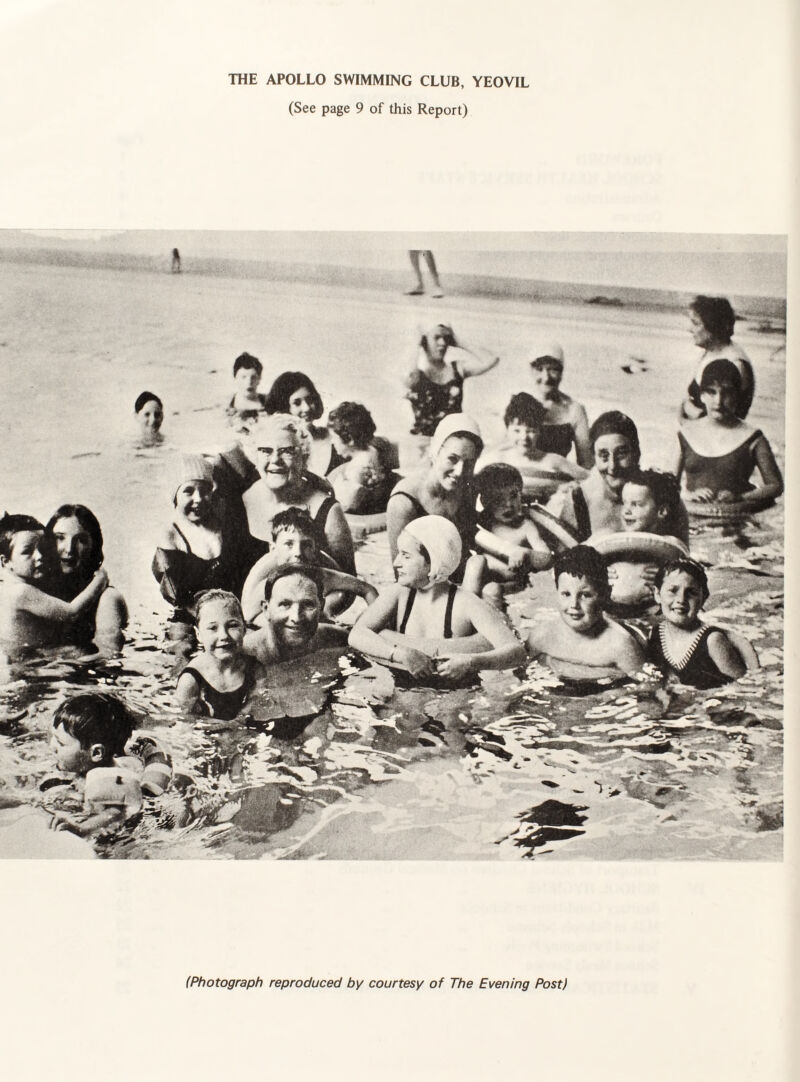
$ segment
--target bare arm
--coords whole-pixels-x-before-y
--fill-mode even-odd
[[[404,666],[413,676],[430,675],[434,670],[434,663],[432,658],[408,644],[407,636],[402,636],[406,643],[399,645],[382,637],[379,633],[385,629],[392,629],[396,621],[400,587],[393,586],[380,592],[377,598],[357,620],[350,633],[348,641],[350,647],[360,652],[391,663],[396,662]]]
[[[387,530],[392,563],[397,556],[397,541],[402,530],[418,516],[410,498],[403,492],[397,492],[391,495],[387,504]]]
[[[32,586],[24,586],[19,595],[19,608],[40,618],[57,622],[67,622],[73,619],[96,601],[108,585],[108,576],[102,567],[94,575],[91,581],[72,601],[68,602],[55,598]]]
[[[108,587],[102,594],[98,603],[95,615],[95,640],[97,644],[116,650],[123,644],[123,631],[128,625],[128,609],[124,598],[120,591],[112,587]]]
[[[585,408],[580,403],[575,403],[575,416],[573,424],[573,430],[577,461],[580,466],[587,470],[592,467],[594,459],[592,447],[589,436],[589,424]]]
[[[620,636],[619,655],[616,662],[621,671],[629,675],[634,675],[640,671],[645,660],[644,650],[636,638],[623,628],[619,627]]]
[[[499,356],[495,355],[490,351],[482,348],[471,349],[460,343],[456,348],[460,351],[458,358],[449,355],[451,350],[447,350],[446,359],[451,363],[456,362],[460,370],[465,377],[477,376],[490,370],[496,366],[500,360]]]
[[[485,669],[508,669],[523,664],[526,658],[525,649],[513,630],[497,610],[477,596],[461,590],[457,597],[465,609],[465,613],[477,633],[484,636],[493,647],[489,650],[471,654],[462,654],[446,657],[438,663],[437,671],[441,675],[453,678],[476,673]]]
[[[746,673],[746,666],[744,660],[724,633],[718,629],[708,635],[707,644],[709,656],[720,672],[732,679],[737,679]]]
[[[370,584],[356,576],[339,571],[323,570],[324,594],[339,591],[363,597],[370,605],[378,596],[378,591]]]
[[[175,705],[187,712],[192,712],[200,699],[200,689],[198,684],[194,677],[191,673],[183,673],[179,678],[176,687],[174,699]]]
[[[355,574],[355,561],[353,543],[349,527],[340,503],[335,503],[330,509],[324,526],[327,550],[342,570],[350,574]]]
[[[267,574],[277,565],[274,553],[268,552],[255,563],[248,574],[243,587],[241,601],[244,618],[247,623],[252,622],[260,612],[264,594],[263,584]]]

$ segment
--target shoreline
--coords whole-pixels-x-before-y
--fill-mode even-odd
[[[595,283],[569,282],[512,275],[461,273],[446,273],[446,299],[476,298],[660,311],[683,311],[697,292]],[[199,256],[185,259],[180,277],[212,277],[298,283],[375,290],[402,296],[409,285],[409,271],[296,260],[241,259]],[[168,257],[124,253],[52,248],[0,248],[0,263],[171,275]],[[765,326],[754,329],[785,333],[787,302],[785,298],[737,294],[735,307],[740,320],[763,321]]]

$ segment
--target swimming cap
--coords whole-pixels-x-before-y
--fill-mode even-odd
[[[457,529],[451,521],[439,515],[426,515],[412,521],[403,528],[426,549],[430,560],[429,586],[447,581],[459,566],[462,554],[462,541]]]
[[[483,442],[477,422],[468,415],[461,413],[454,413],[446,416],[439,422],[431,439],[429,450],[431,460],[435,459],[446,440],[452,436],[459,435],[464,435],[475,440],[478,446],[479,455],[483,449]]]
[[[209,460],[199,454],[182,454],[173,462],[170,483],[170,490],[173,496],[183,484],[192,481],[204,481],[213,485],[213,469]]]
[[[530,363],[531,367],[536,367],[548,362],[557,362],[563,369],[564,363],[564,354],[563,349],[559,343],[550,343],[540,348],[535,354]]]

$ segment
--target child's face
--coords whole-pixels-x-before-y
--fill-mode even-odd
[[[401,585],[411,588],[423,588],[428,585],[430,574],[430,564],[419,543],[413,536],[404,531],[400,535],[398,539],[398,550],[394,562],[394,567],[397,572],[397,582]]]
[[[628,476],[636,465],[636,455],[628,438],[619,434],[614,433],[601,436],[595,441],[594,448],[595,465],[607,488],[615,498],[619,496]]]
[[[499,524],[513,526],[519,524],[523,516],[522,493],[521,487],[513,483],[501,486],[497,486],[492,493],[490,508],[490,513],[492,521]]]
[[[56,553],[62,573],[66,575],[72,574],[85,565],[91,554],[93,542],[89,532],[82,528],[76,516],[58,519],[53,528],[53,538],[55,542]]]
[[[198,642],[208,656],[222,660],[235,656],[241,651],[245,630],[242,617],[238,610],[225,600],[207,602],[201,608],[197,623],[196,634]]]
[[[282,564],[317,563],[319,558],[319,552],[317,544],[313,537],[301,532],[295,527],[281,529],[273,541],[273,549],[279,562]]]
[[[45,567],[45,561],[43,549],[44,531],[23,531],[16,532],[10,544],[10,556],[2,562],[8,567],[14,575],[26,582],[35,582],[43,578]]]
[[[178,512],[191,523],[202,524],[208,517],[210,511],[212,487],[209,482],[201,480],[188,480],[178,488],[175,498],[175,505]]]
[[[726,420],[736,415],[736,409],[738,402],[737,388],[731,383],[714,381],[701,389],[700,396],[708,416],[717,420]]]
[[[51,749],[56,759],[58,768],[62,771],[77,774],[84,774],[94,765],[89,751],[81,746],[80,741],[66,731],[62,724],[54,728],[50,742]]]
[[[314,418],[316,402],[312,391],[306,387],[301,387],[289,397],[289,413],[294,416],[298,417],[305,422],[311,422]]]
[[[145,433],[155,434],[159,432],[163,421],[163,411],[161,405],[152,399],[147,401],[138,414],[139,422],[142,429]]]
[[[249,396],[251,396],[255,394],[260,383],[261,377],[261,373],[255,369],[251,368],[240,368],[234,378],[237,390]]]
[[[579,577],[568,573],[561,573],[557,583],[557,593],[560,614],[566,625],[579,634],[589,634],[603,618],[603,599],[597,587],[584,576]]]
[[[686,571],[674,570],[666,576],[660,588],[655,591],[655,597],[661,608],[665,620],[678,628],[690,628],[695,625],[705,600],[702,588],[693,576]]]
[[[529,454],[536,449],[541,429],[519,419],[511,419],[506,430],[508,436],[512,444],[524,454]]]
[[[305,575],[291,574],[282,577],[274,584],[269,601],[265,603],[266,613],[278,644],[291,649],[307,645],[317,631],[321,612],[321,603],[315,585]]]
[[[560,385],[563,373],[563,367],[554,361],[541,363],[531,367],[535,398],[548,398]]]
[[[366,487],[374,487],[382,481],[385,475],[378,450],[373,445],[354,454],[349,467],[355,474],[356,478],[360,484]]]
[[[659,510],[649,488],[632,482],[627,482],[622,489],[622,503],[621,516],[626,532],[649,532],[657,527],[659,520]]]

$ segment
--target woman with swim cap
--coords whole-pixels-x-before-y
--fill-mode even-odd
[[[533,396],[544,408],[546,415],[537,443],[537,451],[566,457],[574,445],[578,465],[590,469],[593,461],[587,414],[585,408],[560,389],[564,366],[564,353],[560,344],[554,343],[540,348],[530,363],[533,382],[532,389]]]

